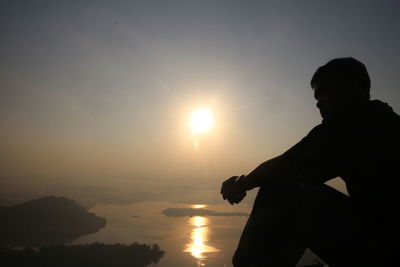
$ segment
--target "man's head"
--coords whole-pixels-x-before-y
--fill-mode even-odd
[[[311,80],[311,86],[314,90],[314,96],[318,102],[317,106],[320,110],[323,117],[329,113],[333,112],[344,105],[344,104],[364,102],[370,100],[370,79],[365,65],[353,58],[349,57],[350,58],[339,58],[331,60],[326,64],[318,68]]]

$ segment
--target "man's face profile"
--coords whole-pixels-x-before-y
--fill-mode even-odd
[[[360,102],[367,100],[364,93],[358,88],[348,79],[342,79],[339,77],[332,75],[325,75],[316,80],[312,85],[314,92],[314,97],[317,101],[317,106],[319,109],[322,117],[324,118],[333,114],[338,111],[345,106],[351,105],[355,103]]]
[[[324,117],[335,110],[338,107],[346,101],[346,97],[338,87],[339,85],[329,77],[324,76],[317,80],[313,85],[314,93],[314,97],[317,101],[317,106],[319,109],[322,117]]]
[[[317,105],[323,118],[334,114],[344,108],[362,102],[369,101],[370,97],[369,93],[370,83],[370,79],[365,65],[353,58],[338,58],[330,61],[326,64],[318,68],[311,80],[311,85],[314,90],[314,96],[317,101]]]

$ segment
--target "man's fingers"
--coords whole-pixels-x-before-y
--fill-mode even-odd
[[[238,177],[239,176],[234,176],[230,178],[223,182],[222,187],[227,186],[234,184],[236,180]]]
[[[235,199],[235,203],[237,204],[244,198],[240,195],[237,195]]]
[[[241,192],[241,193],[233,195],[227,196],[225,198],[231,205],[240,203],[247,194],[245,193],[247,192]]]
[[[230,189],[231,190],[233,185],[234,185],[236,180],[238,176],[234,176],[228,179],[224,182],[222,184],[221,188],[220,193],[224,195],[229,194]]]
[[[240,187],[236,182],[237,181],[239,176],[233,176],[225,181],[222,185],[220,192],[221,193],[224,200],[228,200],[228,201],[231,205],[239,203],[246,195],[246,192],[241,188]]]
[[[246,197],[247,194],[244,190],[243,192],[239,194],[239,196],[241,200],[245,197]]]

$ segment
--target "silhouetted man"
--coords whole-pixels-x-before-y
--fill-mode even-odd
[[[233,260],[234,266],[295,266],[305,249],[309,248],[332,267],[339,266],[400,266],[398,253],[400,238],[399,202],[400,196],[400,118],[389,105],[378,100],[370,100],[370,79],[364,64],[352,58],[337,58],[318,68],[310,83],[322,117],[322,123],[311,130],[309,134],[284,154],[263,163],[247,175],[232,177],[222,184],[221,193],[231,204],[240,202],[246,196],[246,191],[260,187],[252,212],[245,227]],[[346,182],[349,197],[323,183],[336,177],[340,177]]]

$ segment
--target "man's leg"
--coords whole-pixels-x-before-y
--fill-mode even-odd
[[[287,181],[282,181],[278,183],[270,184],[261,188],[255,201],[253,209],[242,235],[236,252],[233,261],[235,267],[244,266],[295,266],[297,262],[307,247],[332,266],[375,266],[374,259],[365,256],[377,250],[374,243],[368,236],[368,231],[364,228],[354,212],[348,197],[340,192],[325,185],[317,188],[305,188],[293,182]]]
[[[305,203],[306,190],[299,185],[289,181],[281,181],[277,183],[271,183],[260,188],[253,206],[253,208],[243,232],[237,249],[233,258],[233,263],[235,267],[252,266],[271,266],[275,267],[284,266],[294,266],[302,255],[307,247],[303,240],[298,237],[297,231],[298,219],[303,211]]]
[[[366,222],[362,220],[356,209],[348,196],[328,186],[325,185],[314,191],[309,199],[310,203],[306,206],[304,215],[309,218],[306,225],[300,225],[304,230],[301,237],[312,251],[332,267],[375,266],[382,266],[382,260],[377,242],[368,229]]]

